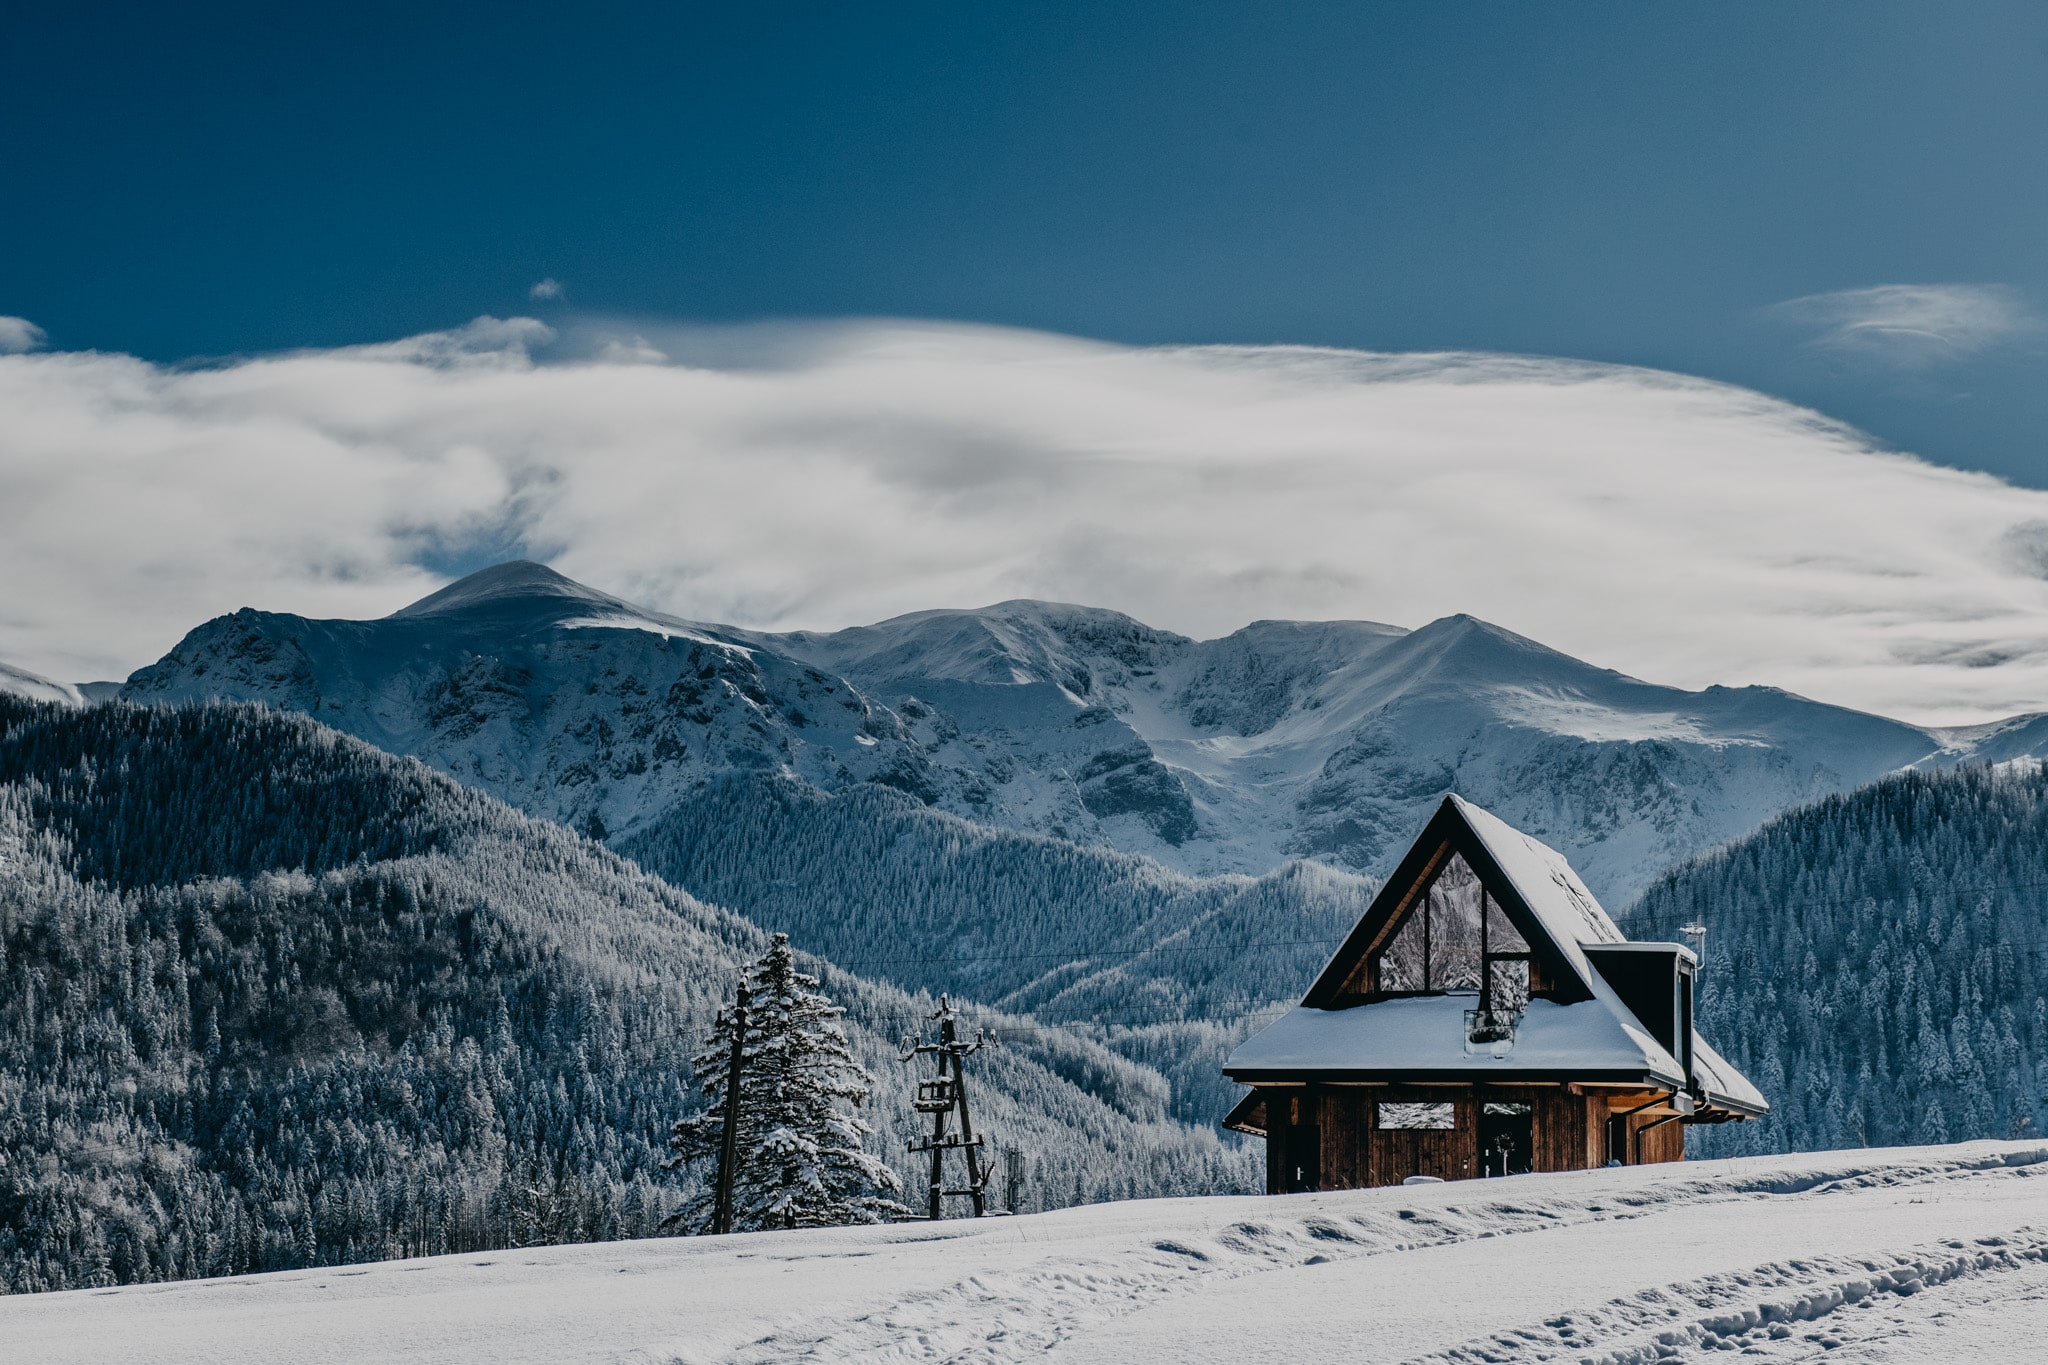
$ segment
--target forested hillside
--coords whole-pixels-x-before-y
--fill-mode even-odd
[[[1678,926],[1697,919],[1710,930],[1699,1004],[1703,1030],[1770,1096],[1774,1110],[1765,1122],[1693,1132],[1692,1149],[1705,1154],[1799,1150],[2033,1135],[2048,1121],[2048,834],[2048,777],[2037,763],[1899,775],[1777,818],[1752,837],[1672,872],[1653,887],[1623,920],[1634,938],[1676,938]]]
[[[20,1291],[277,1268],[462,1249],[647,1234],[690,1188],[658,1170],[669,1123],[692,1107],[686,1064],[739,963],[766,942],[756,925],[682,894],[590,841],[303,719],[250,707],[65,709],[0,697],[0,1287]],[[1026,1208],[1132,1195],[1249,1188],[1257,1178],[1247,1154],[1163,1117],[1167,1086],[1156,1074],[1082,1040],[1026,1028],[975,1061],[979,1118],[996,1142],[1027,1154]],[[826,987],[847,1006],[854,1049],[880,1080],[869,1114],[892,1161],[914,1121],[893,1040],[918,1023],[930,1002],[826,968]]]
[[[787,929],[795,942],[851,970],[914,990],[962,993],[1107,1042],[1172,1077],[1175,1115],[1196,1123],[1214,1123],[1243,1091],[1220,1076],[1222,1057],[1274,1006],[1294,1003],[1372,898],[1373,882],[1314,863],[1294,863],[1264,877],[1186,877],[1143,857],[981,826],[930,809],[898,791],[865,785],[835,796],[788,778],[762,775],[716,781],[619,846],[643,866],[761,923]]]

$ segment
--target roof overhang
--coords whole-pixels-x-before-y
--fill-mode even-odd
[[[1581,942],[1580,949],[1590,956],[1637,953],[1664,956],[1674,956],[1690,966],[1697,967],[1698,959],[1692,949],[1685,945],[1673,942],[1659,941],[1630,941],[1622,942]]]
[[[1266,1096],[1257,1090],[1248,1094],[1235,1105],[1222,1121],[1221,1127],[1255,1136],[1262,1137],[1267,1135]]]
[[[1711,1089],[1701,1091],[1700,1107],[1695,1121],[1712,1122],[1763,1118],[1769,1111],[1769,1103],[1753,1103],[1745,1099],[1721,1094]]]
[[[1489,1073],[1481,1064],[1455,1069],[1419,1069],[1405,1070],[1329,1068],[1310,1071],[1296,1068],[1226,1068],[1224,1075],[1240,1084],[1257,1085],[1346,1084],[1355,1085],[1443,1085],[1447,1086],[1586,1085],[1625,1087],[1644,1090],[1684,1091],[1684,1084],[1676,1078],[1651,1071],[1499,1070]]]

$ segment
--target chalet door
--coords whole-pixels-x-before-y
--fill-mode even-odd
[[[1320,1128],[1310,1115],[1313,1111],[1312,1105],[1303,1104],[1304,1120],[1288,1128],[1281,1177],[1284,1190],[1289,1193],[1318,1191],[1321,1187],[1321,1161]]]
[[[1481,1111],[1478,1133],[1482,1173],[1488,1177],[1526,1173],[1533,1170],[1534,1132],[1533,1107],[1527,1104],[1486,1103],[1479,1106]]]

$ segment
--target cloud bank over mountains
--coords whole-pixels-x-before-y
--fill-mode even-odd
[[[119,675],[152,659],[200,619],[245,605],[317,615],[380,616],[488,559],[523,552],[604,590],[685,616],[767,627],[840,626],[923,608],[1033,595],[1109,606],[1190,635],[1218,635],[1258,617],[1362,617],[1409,625],[1468,611],[1593,661],[1665,683],[1764,682],[1926,723],[1959,723],[2048,706],[2048,494],[1878,450],[1856,431],[1749,390],[1648,370],[1488,354],[1387,355],[1286,347],[1134,348],[993,328],[880,322],[695,329],[481,319],[466,328],[379,345],[256,357],[200,368],[163,367],[122,355],[62,351],[0,355],[0,659],[66,679]]]

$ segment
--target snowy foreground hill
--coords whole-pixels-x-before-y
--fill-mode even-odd
[[[529,1249],[205,1281],[0,1299],[0,1334],[13,1358],[58,1362],[417,1361],[1000,1361],[1145,1362],[1298,1360],[1487,1362],[1696,1360],[1732,1351],[1762,1361],[2012,1361],[2037,1358],[2048,1327],[2048,1150],[2037,1144],[1979,1143],[1949,1147],[1854,1151],[1314,1195],[1136,1201],[1010,1219]]]
[[[537,564],[514,562],[482,571],[378,621],[322,621],[249,609],[203,624],[122,690],[131,701],[238,698],[298,709],[390,751],[411,754],[522,809],[609,838],[645,827],[706,782],[730,774],[782,772],[828,793],[877,782],[984,825],[1143,854],[1184,873],[1265,873],[1292,856],[1377,874],[1446,791],[1456,790],[1565,852],[1604,901],[1623,905],[1662,868],[1752,829],[1777,811],[1860,785],[1904,766],[2031,754],[2048,744],[2048,720],[2033,716],[1968,731],[1931,731],[1760,687],[1683,690],[1634,680],[1464,615],[1410,629],[1364,622],[1259,622],[1220,640],[1194,641],[1104,609],[1032,601],[919,613],[841,632],[772,634],[678,620],[573,582]]]

